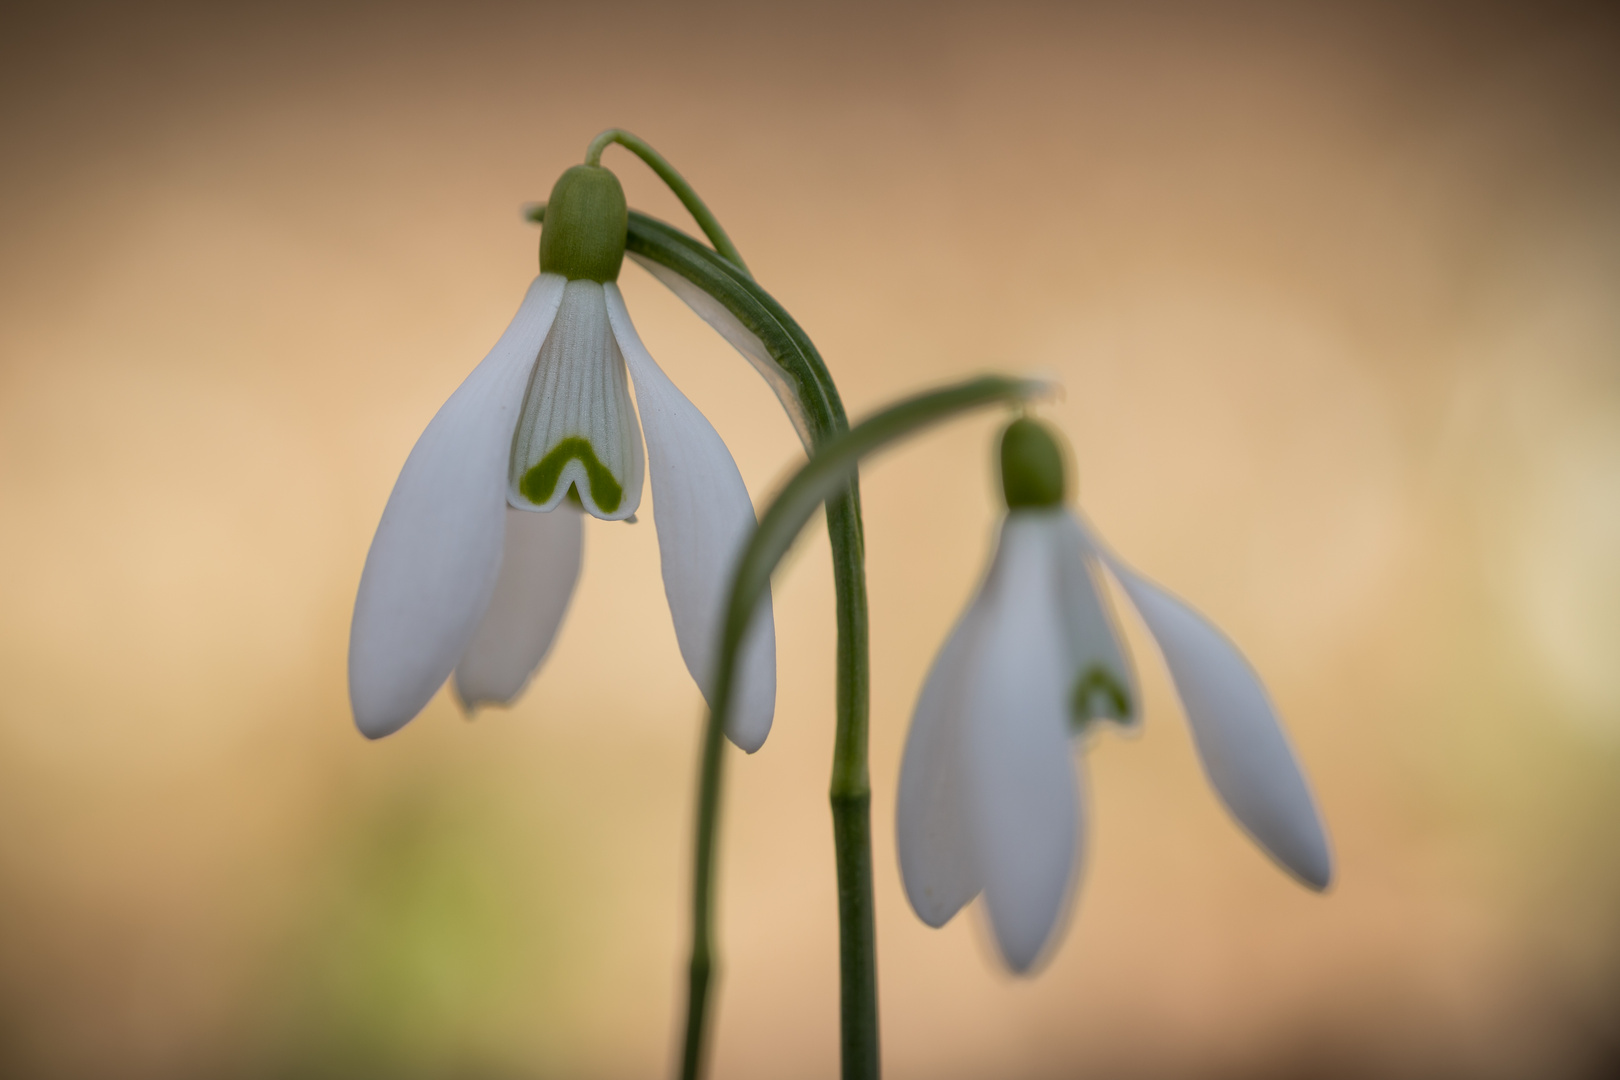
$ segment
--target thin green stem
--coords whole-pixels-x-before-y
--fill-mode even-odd
[[[837,626],[835,751],[829,795],[833,821],[839,926],[841,1063],[844,1080],[876,1080],[881,1075],[876,966],[876,939],[869,812],[870,799],[867,760],[869,713],[869,661],[868,612],[864,570],[864,534],[853,472],[847,484],[833,492],[824,503],[833,559]]]
[[[641,138],[625,130],[615,128],[599,133],[587,149],[586,165],[599,165],[603,154],[609,145],[616,143],[625,147],[642,159],[677,196],[721,256],[732,262],[745,273],[750,274],[739,252],[715,216],[694,189],[666,159]]]
[[[995,404],[1015,405],[1050,392],[1050,382],[1000,376],[983,376],[903,399],[822,444],[807,463],[794,474],[766,510],[737,564],[727,609],[718,668],[715,713],[723,713],[722,703],[729,701],[729,687],[724,684],[750,618],[768,588],[771,573],[819,504],[839,494],[854,474],[860,460],[893,443],[962,412]]]
[[[985,376],[908,399],[825,441],[768,507],[740,557],[729,594],[711,710],[704,733],[694,883],[694,947],[683,1077],[694,1080],[701,1075],[711,946],[712,907],[723,744],[740,644],[768,589],[771,574],[817,507],[826,501],[830,529],[835,539],[835,570],[850,581],[863,581],[863,547],[858,520],[847,517],[847,504],[859,460],[881,448],[964,411],[995,404],[1015,404],[1048,390],[1044,382]],[[831,796],[838,880],[842,984],[843,1076],[849,1080],[879,1076],[871,848],[866,748],[867,679],[864,586],[858,604],[839,612],[839,725]]]
[[[711,935],[715,873],[715,845],[720,809],[724,741],[722,725],[711,723],[706,726],[701,749],[694,877],[692,901],[693,920],[686,1021],[682,1052],[681,1075],[686,1080],[695,1080],[702,1075],[706,1060],[708,991],[715,971]]]

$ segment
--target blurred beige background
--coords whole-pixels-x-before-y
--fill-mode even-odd
[[[399,465],[430,415],[503,329],[535,268],[537,233],[517,217],[605,126],[628,126],[664,150],[707,196],[764,282],[816,337],[855,416],[911,388],[991,368],[1055,372],[1068,396],[1048,412],[1073,440],[1084,507],[1127,558],[1217,619],[1265,675],[1315,781],[1340,859],[1336,888],[1319,898],[1284,879],[1231,825],[1204,783],[1156,653],[1131,626],[1148,698],[1146,734],[1093,748],[1091,860],[1067,939],[1037,979],[1001,975],[972,913],[931,932],[905,906],[893,855],[893,793],[909,709],[929,661],[979,574],[996,512],[987,416],[937,431],[865,470],[872,610],[874,810],[885,1062],[890,1077],[1608,1076],[1620,1040],[1620,35],[1584,8],[1375,5],[634,6],[619,5],[9,8],[0,44],[0,1073],[22,1077],[645,1077],[668,1073],[680,997],[692,783],[702,702],[679,664],[650,526],[589,524],[585,574],[553,657],[518,707],[464,723],[444,695],[400,735],[369,745],[352,728],[343,684],[348,617],[364,553]],[[781,673],[776,732],[754,759],[733,754],[725,849],[716,1077],[825,1077],[836,1072],[835,922],[825,787],[831,747],[831,604],[824,535],[813,531],[775,586]],[[790,427],[749,367],[642,271],[627,267],[623,285],[648,346],[726,437],[760,503],[800,458]],[[613,150],[633,204],[690,227],[647,170]]]

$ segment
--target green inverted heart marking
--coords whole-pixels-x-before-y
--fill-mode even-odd
[[[519,484],[519,491],[534,504],[543,504],[552,497],[565,465],[572,460],[580,460],[586,472],[591,496],[597,507],[605,513],[612,513],[620,506],[623,496],[623,488],[607,467],[601,463],[589,441],[581,436],[564,438],[536,464],[526,471]]]
[[[1130,717],[1130,704],[1129,695],[1112,674],[1100,665],[1092,665],[1076,683],[1071,702],[1074,726],[1078,727],[1099,716],[1109,715],[1123,722]],[[1102,708],[1095,707],[1093,700],[1099,694],[1102,698]]]

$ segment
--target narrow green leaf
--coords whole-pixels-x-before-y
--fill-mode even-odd
[[[739,560],[729,598],[720,659],[721,682],[715,711],[719,711],[729,700],[729,677],[748,622],[769,585],[770,576],[816,508],[849,484],[861,459],[890,444],[962,412],[989,405],[1018,403],[1049,392],[1050,384],[1038,380],[985,376],[918,395],[889,407],[823,444],[815,454],[788,482],[769,506]]]

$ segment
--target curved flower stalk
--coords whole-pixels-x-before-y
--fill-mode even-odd
[[[702,1073],[712,943],[712,903],[722,770],[722,732],[727,729],[738,668],[760,598],[768,593],[771,574],[817,507],[826,503],[830,526],[840,501],[848,496],[860,460],[893,442],[964,411],[997,404],[1018,404],[1050,391],[1050,385],[1042,381],[988,376],[921,394],[888,407],[854,427],[826,439],[772,501],[738,561],[726,604],[714,696],[705,734],[700,775],[693,916],[694,941],[691,989],[681,1077],[693,1080]],[[849,737],[841,721],[832,795],[841,919],[840,954],[843,977],[844,1077],[876,1077],[879,1072],[873,943],[871,932],[871,869],[864,729],[859,740]],[[859,766],[858,774],[844,771],[851,760]],[[864,680],[857,685],[864,706]]]
[[[1206,775],[1236,820],[1264,850],[1308,888],[1324,890],[1333,876],[1329,847],[1313,797],[1263,686],[1236,646],[1192,608],[1126,566],[1064,502],[1063,459],[1054,438],[1034,420],[1020,419],[1007,428],[1002,444],[1003,489],[1008,508],[994,556],[975,596],[935,660],[919,698],[904,752],[897,802],[898,852],[906,895],[921,920],[938,928],[982,892],[997,948],[1010,969],[1027,973],[1046,952],[1069,901],[1082,859],[1083,761],[1071,747],[1096,721],[1138,724],[1136,680],[1100,582],[1104,570],[1118,581],[1159,645],[1186,713]]]
[[[700,689],[709,697],[724,586],[733,562],[755,523],[751,501],[732,457],[713,427],[664,374],[640,341],[616,283],[625,250],[628,214],[621,186],[611,172],[593,163],[569,169],[554,187],[541,239],[540,271],[497,345],[436,414],[410,453],[386,505],[363,570],[351,631],[349,665],[351,703],[359,730],[372,739],[388,735],[413,719],[453,673],[455,693],[469,712],[484,702],[509,703],[520,694],[550,649],[579,574],[584,514],[611,521],[635,520],[645,473],[650,473],[665,590],[684,662]],[[768,735],[776,698],[774,629],[766,596],[747,651],[739,708],[727,733],[743,750],[755,751]]]

